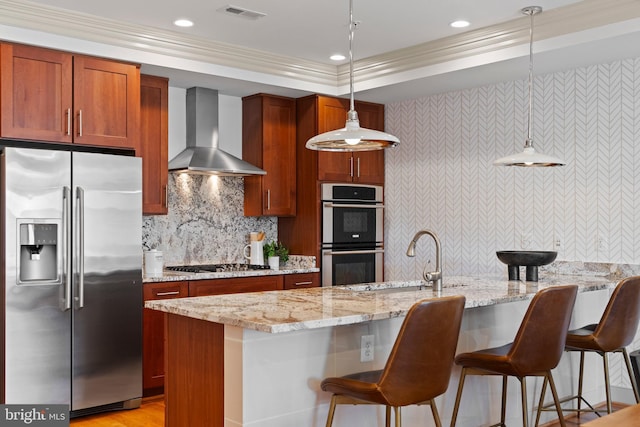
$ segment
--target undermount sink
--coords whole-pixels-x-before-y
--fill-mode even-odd
[[[497,251],[496,254],[499,260],[508,266],[509,280],[520,280],[519,273],[519,266],[526,266],[526,281],[538,281],[538,267],[552,263],[557,258],[557,252],[553,251]]]

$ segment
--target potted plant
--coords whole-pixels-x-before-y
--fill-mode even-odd
[[[285,263],[289,257],[288,249],[280,242],[276,241],[272,241],[265,244],[263,248],[264,253],[264,257],[268,260],[268,263],[273,270],[278,270],[281,263]]]

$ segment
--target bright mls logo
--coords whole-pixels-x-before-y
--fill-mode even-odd
[[[68,405],[22,405],[8,404],[6,405],[0,405],[0,427],[28,426],[47,427],[69,427],[69,409]]]

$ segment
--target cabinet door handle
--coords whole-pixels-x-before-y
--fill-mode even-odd
[[[353,157],[350,157],[349,162],[350,160],[350,176],[353,177],[354,175],[354,170]]]
[[[313,283],[312,281],[305,281],[303,282],[295,282],[294,286],[298,286],[309,285]]]
[[[66,111],[67,120],[66,131],[66,135],[71,136],[71,118],[72,120],[71,110],[69,107]]]
[[[164,196],[163,205],[164,207],[168,207],[168,187],[166,184],[164,187]]]
[[[180,293],[180,291],[169,291],[165,292],[159,292],[155,293],[155,296],[162,296],[179,295]]]
[[[267,210],[270,210],[271,197],[270,193],[270,189],[268,189],[267,192]]]
[[[82,110],[80,109],[78,113],[78,136],[82,137]]]
[[[360,178],[360,159],[358,156],[357,161],[357,177]]]

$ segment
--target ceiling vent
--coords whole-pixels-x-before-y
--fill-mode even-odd
[[[227,5],[220,9],[218,11],[223,13],[248,19],[255,20],[266,16],[266,14],[259,12],[250,10],[236,6],[231,5]]]

